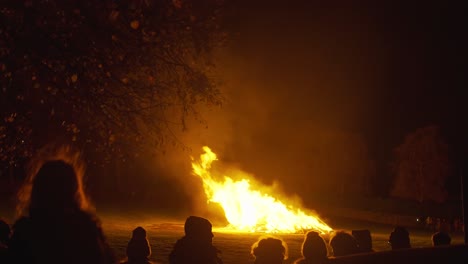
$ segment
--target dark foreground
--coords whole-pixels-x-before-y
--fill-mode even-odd
[[[104,230],[111,245],[119,259],[125,258],[125,249],[131,235],[131,230],[139,225],[146,228],[152,249],[152,253],[151,260],[160,263],[168,263],[168,256],[173,246],[177,239],[183,236],[183,221],[186,219],[168,219],[147,217],[143,218],[126,219],[108,215],[101,217],[103,224]],[[253,259],[250,255],[250,247],[262,234],[238,233],[227,232],[219,228],[214,228],[214,232],[215,236],[213,240],[214,245],[223,252],[221,255],[225,264],[249,263],[253,263]],[[375,254],[376,259],[366,259],[361,256],[358,263],[372,263],[376,261],[391,260],[395,255],[388,255],[390,248],[387,242],[392,226],[379,226],[371,225],[367,227],[372,232],[373,246],[374,250],[379,252]],[[436,257],[431,257],[432,255],[440,257],[440,263],[447,263],[442,260],[444,252],[424,249],[423,247],[431,247],[431,232],[423,230],[410,230],[412,247],[419,248],[416,253],[411,253],[415,259],[426,256],[436,261]],[[289,257],[284,263],[293,263],[296,259],[300,257],[300,250],[303,239],[303,234],[276,234],[275,236],[282,238],[288,245],[289,249]],[[344,224],[340,226],[332,226],[336,229],[342,229],[347,230],[355,228],[356,229],[365,227],[368,223],[354,223],[352,224]],[[451,234],[452,238],[452,244],[459,245],[463,243],[463,238],[462,234]],[[355,263],[344,258],[338,263]],[[453,249],[452,255],[459,249]],[[466,251],[464,247],[462,250]]]

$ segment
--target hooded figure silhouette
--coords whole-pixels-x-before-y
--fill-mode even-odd
[[[207,219],[195,216],[189,216],[186,220],[184,227],[185,231],[185,236],[178,240],[169,256],[169,260],[171,264],[190,264],[188,263],[197,264],[197,263],[204,264],[219,264],[223,262],[218,256],[219,251],[212,244],[213,233],[212,232],[212,225]]]

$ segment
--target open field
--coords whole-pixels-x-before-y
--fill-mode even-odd
[[[168,256],[173,246],[178,239],[183,236],[183,227],[184,217],[172,218],[144,214],[140,212],[133,212],[125,210],[119,211],[98,212],[98,215],[102,222],[104,231],[111,246],[119,259],[125,258],[125,250],[133,229],[138,226],[144,227],[147,231],[152,249],[152,253],[151,260],[160,263],[168,263]],[[265,234],[238,233],[226,232],[215,226],[213,244],[222,251],[222,258],[225,264],[253,263],[253,259],[250,255],[250,247],[258,238]],[[375,251],[381,251],[390,250],[388,243],[388,237],[393,227],[389,225],[337,217],[336,215],[323,218],[334,230],[370,229],[373,241],[373,247]],[[276,234],[276,236],[282,238],[288,244],[289,250],[289,257],[284,263],[293,263],[294,260],[300,257],[300,250],[303,239],[303,234]],[[431,246],[431,231],[414,228],[409,227],[412,247],[424,247]],[[0,210],[0,215],[11,223],[14,220],[12,208],[4,208]],[[452,233],[452,244],[463,244],[463,233]]]
[[[142,217],[131,219],[126,219],[107,215],[101,217],[103,224],[104,230],[111,245],[120,259],[125,257],[125,249],[133,229],[139,225],[146,228],[152,248],[152,252],[151,260],[160,263],[168,263],[167,257],[177,239],[183,236],[183,219],[166,219],[160,218]],[[213,240],[214,245],[222,251],[222,258],[225,264],[244,263],[252,263],[253,260],[249,253],[250,247],[262,234],[238,233],[226,232],[219,228],[215,228],[214,231],[215,236]],[[379,225],[370,223],[344,220],[336,220],[332,227],[336,229],[341,229],[346,230],[367,228],[371,231],[373,240],[373,248],[377,251],[390,250],[387,240],[392,228],[391,226]],[[289,259],[284,263],[291,263],[296,259],[300,257],[300,250],[303,239],[303,234],[277,234],[276,236],[282,238],[288,244],[289,250]],[[411,242],[413,247],[420,247],[431,246],[431,232],[425,230],[409,229],[411,236]],[[463,243],[463,238],[462,234],[451,234],[453,244],[459,244]]]

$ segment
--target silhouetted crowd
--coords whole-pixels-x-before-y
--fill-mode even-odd
[[[82,188],[81,179],[71,165],[59,160],[45,162],[26,182],[20,196],[19,211],[21,215],[11,227],[4,221],[0,219],[0,263],[91,263],[102,264],[119,263],[110,247],[103,233],[99,219],[92,211]],[[352,233],[341,231],[335,231],[330,238],[328,246],[321,234],[310,230],[306,235],[302,247],[302,258],[296,260],[296,264],[318,263],[326,263],[330,257],[337,257],[373,251],[370,230],[353,230]],[[221,264],[220,252],[212,243],[212,225],[207,219],[191,215],[186,220],[184,227],[185,235],[176,242],[169,256],[169,263],[174,264],[186,264],[190,263]],[[262,237],[252,245],[251,252],[255,259],[254,264],[280,264],[288,257],[288,248],[284,240],[271,236]],[[151,248],[144,228],[136,227],[126,249],[127,258],[120,263],[133,264],[150,264]],[[388,241],[393,250],[411,248],[409,232],[403,227],[397,226],[391,233]],[[432,237],[434,246],[451,244],[451,237],[445,232],[437,232]]]
[[[424,228],[433,231],[442,230],[445,232],[463,232],[464,230],[464,225],[462,220],[460,217],[456,217],[449,219],[430,216],[427,216],[424,221]]]

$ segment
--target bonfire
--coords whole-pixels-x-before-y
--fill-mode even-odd
[[[239,180],[234,180],[230,176],[224,175],[221,177],[212,174],[211,167],[212,163],[217,160],[217,156],[209,147],[205,146],[199,160],[193,160],[192,164],[193,172],[202,179],[204,190],[208,200],[207,202],[212,202],[220,204],[224,211],[226,219],[229,223],[228,229],[233,231],[248,232],[283,233],[298,233],[313,230],[322,233],[328,233],[333,230],[315,214],[282,202],[268,193],[260,192],[266,188],[256,188],[247,175],[236,175]]]

